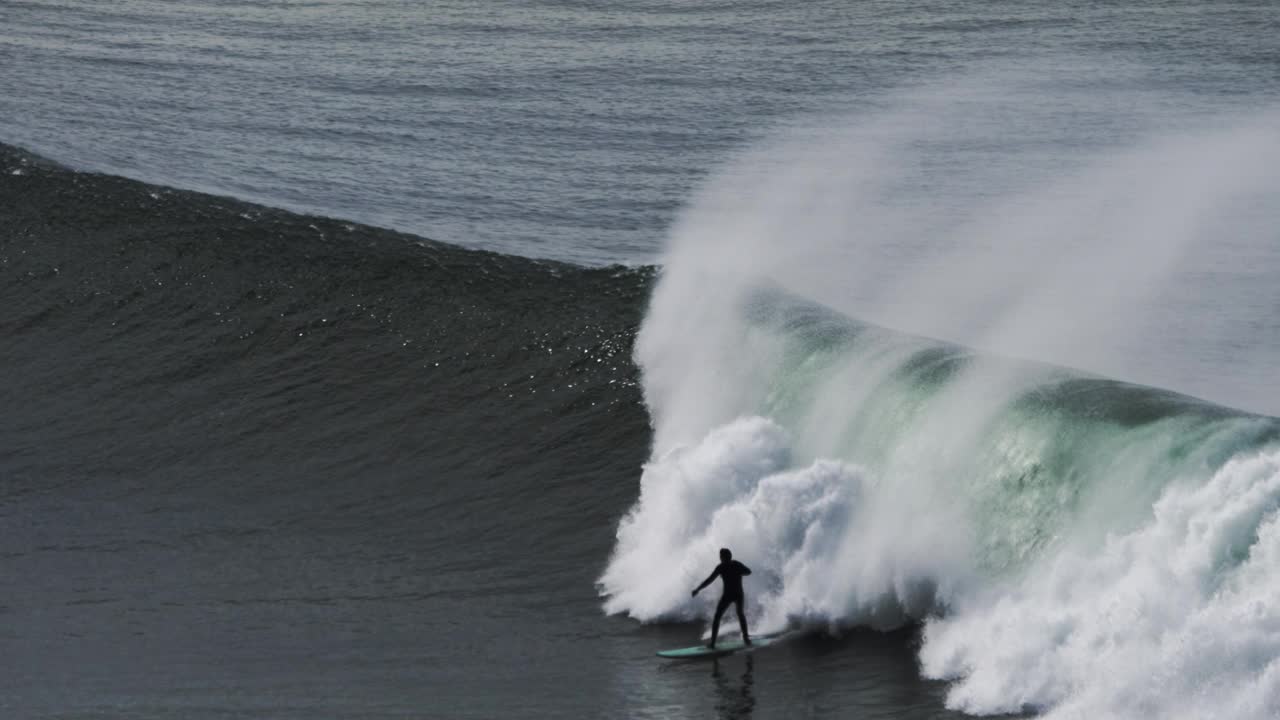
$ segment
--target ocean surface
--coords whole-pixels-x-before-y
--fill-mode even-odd
[[[430,2],[119,2],[0,0],[0,674],[0,714],[7,718],[829,717],[1272,718],[1280,715],[1280,38],[1280,9],[1272,2]],[[714,663],[662,663],[652,653],[700,641],[717,593],[688,597],[726,544],[749,566],[748,611],[756,632],[790,630],[786,642]]]

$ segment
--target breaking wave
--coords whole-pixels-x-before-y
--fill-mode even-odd
[[[614,556],[598,583],[608,611],[647,621],[706,618],[711,600],[687,594],[726,545],[755,570],[749,601],[760,631],[796,626],[830,630],[923,623],[921,668],[928,677],[954,680],[947,704],[975,715],[1039,710],[1051,717],[1264,718],[1280,712],[1280,563],[1280,420],[1172,391],[1107,377],[1139,375],[1144,365],[1106,341],[1125,328],[1148,355],[1159,352],[1138,322],[1177,271],[1178,248],[1193,249],[1226,211],[1275,194],[1280,145],[1257,134],[1257,117],[1212,132],[1151,140],[1079,165],[1048,192],[1005,183],[998,200],[974,201],[969,169],[929,184],[941,213],[920,220],[920,205],[893,193],[910,183],[884,168],[917,167],[919,147],[970,147],[972,127],[954,101],[935,97],[850,131],[754,149],[707,184],[677,226],[635,350],[656,435],[637,503],[619,525]],[[1162,180],[1162,173],[1212,156],[1215,162],[1193,179]],[[984,267],[996,248],[1041,267]],[[965,223],[966,212],[989,218],[996,208],[1018,208],[1018,221]],[[1150,261],[1126,280],[1110,265],[1149,251]],[[1066,220],[1091,217],[1086,239]],[[1096,333],[1107,307],[1114,308],[1115,325]],[[1240,222],[1231,229],[1245,239],[1260,225]],[[917,236],[936,231],[936,249]],[[1169,217],[1144,218],[1160,207]]]

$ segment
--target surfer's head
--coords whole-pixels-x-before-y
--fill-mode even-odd
[[[720,548],[719,555],[722,562],[727,562],[732,559],[732,555],[731,551],[727,548]]]

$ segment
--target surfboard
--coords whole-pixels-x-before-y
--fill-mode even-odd
[[[786,633],[774,633],[753,638],[750,646],[745,646],[740,638],[726,639],[720,640],[714,649],[708,648],[704,644],[685,648],[657,651],[657,656],[670,659],[687,659],[710,658],[718,657],[746,650],[751,651],[774,643],[784,637]]]

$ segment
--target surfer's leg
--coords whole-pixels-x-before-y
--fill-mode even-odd
[[[739,597],[734,600],[737,612],[737,615],[744,644],[749,645],[751,644],[744,608],[745,601],[743,597]]]
[[[723,614],[728,607],[730,599],[722,596],[717,606],[713,621],[711,643],[707,646],[714,649],[718,636],[718,631],[721,619]]]

